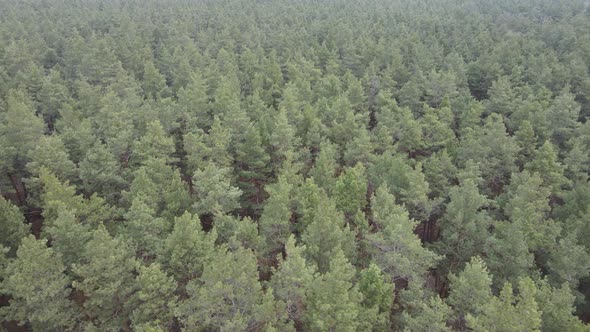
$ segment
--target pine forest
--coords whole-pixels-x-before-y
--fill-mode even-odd
[[[590,332],[590,0],[0,0],[0,331],[277,332],[369,332],[390,331],[413,332]]]

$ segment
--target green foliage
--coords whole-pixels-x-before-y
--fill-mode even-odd
[[[209,163],[204,169],[195,171],[192,180],[194,194],[196,201],[193,205],[193,210],[198,214],[212,213],[213,214],[230,212],[240,207],[239,200],[241,194],[241,190],[231,185],[229,177],[230,175],[230,169],[226,168],[220,168],[213,163]]]
[[[217,243],[224,243],[228,245],[230,249],[234,249],[240,247],[251,249],[257,251],[261,248],[263,241],[259,235],[257,223],[248,217],[241,218],[228,215],[223,214],[214,216],[214,231],[217,235]]]
[[[7,95],[5,109],[0,114],[0,137],[2,137],[0,145],[1,160],[0,169],[4,174],[8,174],[21,170],[24,165],[28,160],[29,152],[35,147],[37,142],[44,135],[45,126],[42,119],[35,115],[35,112],[28,97],[21,91],[17,91],[11,90]]]
[[[559,240],[555,248],[551,253],[548,263],[548,265],[551,270],[551,275],[558,285],[566,282],[573,287],[577,286],[580,278],[587,277],[590,273],[590,259],[588,256],[587,248],[582,245],[577,244],[577,235],[573,233],[565,236]]]
[[[158,252],[159,252],[164,240],[171,229],[171,224],[161,217],[157,217],[155,211],[148,206],[140,197],[134,199],[133,203],[125,215],[126,220],[125,225],[125,229],[122,233],[133,242],[136,247],[138,256],[145,258],[153,257]]]
[[[42,206],[43,210],[42,214],[44,218],[44,227],[50,227],[58,215],[58,211],[63,207],[69,210],[77,216],[81,222],[95,228],[101,222],[111,220],[113,213],[111,207],[106,204],[104,200],[100,197],[93,195],[86,199],[81,195],[76,195],[75,187],[68,184],[68,182],[62,183],[57,177],[43,167],[39,177],[43,189],[41,195]]]
[[[337,152],[334,145],[328,141],[325,141],[320,144],[320,150],[315,162],[313,169],[310,172],[310,174],[316,184],[321,188],[328,192],[332,191],[334,184],[334,179],[337,168]]]
[[[68,297],[71,291],[69,287],[70,279],[64,272],[65,268],[59,255],[46,246],[46,240],[35,240],[33,235],[23,238],[16,255],[16,259],[10,262],[6,267],[5,278],[1,285],[4,294],[11,295],[10,306],[2,308],[1,314],[11,320],[15,320],[22,324],[29,322],[36,329],[59,329],[63,327],[73,327],[76,318],[76,314]]]
[[[488,230],[491,219],[485,210],[481,209],[489,203],[486,197],[480,194],[476,184],[472,179],[466,179],[461,185],[451,188],[449,193],[450,199],[443,220],[441,235],[442,239],[439,243],[439,253],[446,255],[447,266],[452,270],[456,269],[472,257],[483,253],[483,246],[486,240],[490,236]]]
[[[543,184],[551,189],[551,192],[555,194],[560,194],[562,191],[562,186],[568,185],[570,181],[563,175],[564,171],[564,167],[557,159],[557,155],[553,145],[547,140],[535,153],[532,161],[526,165],[526,169],[533,173],[538,173],[543,180]]]
[[[243,192],[242,199],[242,207],[255,211],[260,210],[264,197],[264,193],[263,188],[268,176],[270,157],[263,148],[260,135],[257,129],[253,126],[249,126],[244,134],[244,140],[237,145],[236,165],[236,169],[238,180],[238,186]]]
[[[515,165],[516,155],[519,149],[513,137],[508,135],[503,119],[499,114],[493,112],[486,120],[484,125],[471,130],[466,131],[457,152],[460,166],[466,165],[467,161],[472,160],[478,164],[482,173],[482,177],[486,184],[486,191],[491,195],[497,195],[508,181],[510,174],[516,170]]]
[[[541,323],[541,311],[535,299],[537,291],[532,280],[526,278],[519,281],[518,286],[518,295],[515,295],[511,284],[506,283],[502,289],[498,297],[494,297],[480,308],[481,313],[475,316],[467,315],[467,326],[475,331],[540,331]]]
[[[152,61],[144,62],[144,68],[142,80],[142,86],[145,98],[153,99],[157,99],[166,95],[167,91],[165,77],[161,74]]]
[[[270,194],[267,200],[263,211],[259,221],[259,231],[265,242],[265,253],[274,257],[277,253],[283,249],[291,232],[290,226],[292,213],[291,208],[291,199],[290,194],[292,189],[292,185],[288,183],[284,176],[279,176],[278,182],[272,185],[268,185],[266,191]]]
[[[188,208],[191,200],[187,186],[182,180],[179,170],[167,165],[164,159],[157,159],[151,158],[146,161],[146,164],[134,172],[134,178],[131,184],[128,192],[124,192],[123,196],[130,202],[139,197],[151,208],[156,212],[156,215],[171,219],[184,213]]]
[[[584,331],[588,328],[573,314],[575,297],[566,283],[558,287],[551,287],[544,279],[537,286],[536,300],[540,308],[542,308],[542,322],[541,331],[559,331],[563,330],[576,331]]]
[[[268,285],[273,289],[275,299],[284,302],[289,320],[295,322],[299,325],[302,321],[306,308],[308,302],[307,297],[307,290],[316,277],[314,269],[308,265],[304,257],[305,246],[297,246],[292,235],[287,241],[285,247],[285,252],[286,258],[284,259],[279,255],[277,256],[278,264],[278,268],[273,270],[273,275]]]
[[[24,216],[18,208],[8,201],[1,197],[0,198],[0,227],[2,230],[0,237],[0,245],[8,249],[7,256],[14,256],[22,238],[24,238],[30,231],[30,227],[25,222]]]
[[[122,189],[126,186],[126,182],[122,176],[122,172],[118,163],[113,155],[104,144],[97,143],[86,151],[86,156],[79,162],[79,177],[82,182],[81,188],[88,195],[95,193],[104,198],[110,203],[116,203],[120,197]]]
[[[154,121],[147,124],[145,135],[135,142],[133,148],[133,153],[131,158],[134,163],[142,165],[150,158],[154,158],[161,159],[168,163],[174,162],[176,160],[171,156],[175,151],[174,141],[167,134],[159,121]]]
[[[513,174],[512,180],[507,195],[509,200],[504,208],[504,212],[514,224],[518,225],[527,241],[528,246],[532,251],[542,249],[547,249],[552,246],[560,230],[558,225],[546,217],[550,209],[548,198],[550,194],[550,190],[543,186],[543,180],[535,173],[531,175],[526,171],[520,174]]]
[[[246,330],[260,324],[262,319],[268,314],[264,312],[267,307],[261,285],[258,280],[258,273],[256,269],[256,258],[249,249],[239,249],[235,251],[228,251],[220,247],[205,268],[200,279],[193,279],[187,286],[188,298],[181,303],[177,311],[185,328],[193,330],[215,329],[231,331]]]
[[[68,180],[72,181],[76,177],[77,173],[76,165],[69,159],[68,153],[60,137],[60,136],[53,135],[51,136],[43,136],[37,141],[35,146],[29,153],[29,161],[26,166],[28,170],[32,175],[37,176],[41,173],[41,169],[45,168],[50,171],[62,180]]]
[[[367,204],[367,181],[365,175],[365,169],[361,163],[352,168],[346,168],[338,178],[335,185],[333,195],[338,209],[348,216],[352,215],[358,211],[364,210]]]
[[[95,230],[83,249],[81,263],[72,265],[72,270],[77,279],[71,284],[77,291],[82,292],[85,298],[83,305],[83,313],[92,319],[92,324],[103,331],[117,331],[128,318],[129,310],[125,306],[132,295],[134,283],[134,273],[137,264],[129,244],[120,238],[114,238],[101,226]]]
[[[232,138],[230,130],[222,125],[218,117],[215,117],[212,126],[207,135],[199,131],[187,133],[183,138],[184,150],[187,155],[186,161],[187,167],[187,171],[190,175],[195,171],[204,167],[208,162],[212,162],[219,167],[230,167],[233,160],[228,149]]]
[[[164,242],[161,255],[159,257],[162,265],[180,282],[185,283],[194,278],[201,276],[206,263],[210,261],[215,250],[214,244],[216,239],[216,233],[207,234],[203,231],[198,216],[186,213],[174,220],[174,228]]]
[[[420,302],[416,308],[417,312],[413,315],[409,315],[404,312],[405,323],[405,327],[404,331],[409,332],[428,332],[432,331],[441,332],[445,332],[452,331],[452,329],[448,327],[446,322],[451,315],[452,310],[440,297],[436,296],[427,301]]]
[[[186,87],[181,87],[178,92],[178,104],[182,111],[182,120],[187,128],[191,128],[194,126],[204,129],[211,125],[211,117],[209,113],[210,107],[208,103],[207,88],[206,84],[202,76],[197,71],[191,74],[190,79]]]
[[[479,257],[475,256],[466,265],[463,271],[456,275],[449,275],[450,285],[450,292],[448,302],[460,316],[461,320],[467,315],[478,315],[484,306],[492,297],[491,288],[492,280],[484,262]]]
[[[140,266],[135,280],[137,292],[133,294],[133,299],[129,302],[133,305],[133,310],[131,314],[131,325],[135,328],[148,326],[169,327],[172,325],[173,311],[176,306],[176,296],[174,293],[176,289],[176,282],[164,272],[159,264],[155,263],[148,266]]]
[[[385,184],[401,203],[405,203],[409,211],[416,216],[422,216],[429,210],[429,204],[427,195],[429,191],[429,185],[425,180],[420,163],[413,167],[407,159],[399,154],[393,155],[390,153],[386,152],[376,157],[372,165],[369,166],[367,172],[370,184],[376,189]]]
[[[368,235],[368,240],[374,251],[373,256],[379,266],[393,281],[402,280],[420,283],[428,270],[434,266],[440,258],[432,252],[422,247],[420,240],[414,233],[416,222],[410,218],[406,209],[402,206],[395,204],[395,197],[390,194],[386,186],[381,186],[371,200],[375,222],[378,227],[378,231]]]
[[[360,275],[358,283],[359,292],[363,295],[362,306],[365,308],[360,316],[365,317],[360,324],[365,325],[358,329],[377,331],[388,330],[390,323],[390,315],[393,302],[393,295],[394,285],[382,273],[378,266],[370,263],[369,267],[360,271]]]
[[[498,222],[495,226],[495,234],[487,241],[486,246],[487,256],[486,261],[488,266],[494,277],[495,284],[498,288],[507,281],[513,282],[520,276],[525,276],[530,274],[533,267],[533,254],[529,251],[528,242],[523,231],[518,224],[512,223]]]
[[[348,261],[342,251],[338,249],[331,260],[329,268],[325,273],[321,275],[308,287],[307,296],[309,304],[306,311],[305,320],[307,328],[312,331],[356,331],[359,324],[359,319],[360,309],[359,305],[362,300],[362,296],[357,286],[352,283],[352,279],[354,276],[354,268]]]
[[[45,229],[47,236],[51,241],[52,248],[55,252],[60,254],[63,262],[68,270],[71,268],[72,264],[79,264],[83,257],[83,250],[81,250],[92,237],[92,234],[89,226],[79,222],[74,212],[69,210],[64,204],[57,209],[57,218]]]
[[[12,318],[34,331],[166,331],[170,330],[275,331],[585,331],[590,327],[582,323],[589,306],[590,236],[590,24],[586,0],[452,1],[338,1],[337,6],[323,1],[228,1],[216,6],[204,1],[85,1],[76,4],[3,1],[0,13],[0,286],[1,326],[12,329]]]
[[[344,217],[336,208],[335,204],[328,197],[324,196],[319,200],[316,211],[314,211],[313,218],[301,236],[302,241],[306,248],[305,254],[307,259],[316,266],[318,271],[322,273],[328,271],[332,257],[341,250],[349,260],[353,260],[356,254],[354,234],[345,224]]]

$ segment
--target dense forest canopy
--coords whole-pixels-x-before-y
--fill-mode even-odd
[[[590,3],[582,0],[343,0],[104,0],[0,0],[0,320],[5,330],[74,331],[590,331],[590,233]]]

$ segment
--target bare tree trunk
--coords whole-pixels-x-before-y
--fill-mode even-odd
[[[19,206],[23,206],[25,202],[26,198],[26,193],[24,185],[21,179],[17,177],[17,176],[13,174],[9,174],[9,177],[12,185],[15,191],[15,195]]]

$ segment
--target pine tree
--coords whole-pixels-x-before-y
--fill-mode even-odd
[[[68,298],[71,291],[69,277],[64,273],[66,269],[62,262],[59,254],[55,253],[53,249],[46,247],[46,240],[36,240],[32,234],[27,237],[23,238],[16,255],[16,259],[10,262],[3,273],[5,277],[2,283],[3,292],[11,297],[9,306],[2,308],[1,315],[9,320],[16,320],[22,325],[28,322],[36,330],[50,329],[57,330],[73,328],[76,318],[76,313]]]
[[[36,95],[40,110],[49,125],[51,129],[55,122],[55,120],[63,109],[67,108],[71,108],[74,102],[66,85],[66,83],[61,76],[60,70],[54,67],[50,70],[48,74],[43,80],[41,88]]]
[[[47,236],[51,241],[52,249],[61,256],[62,261],[69,272],[73,264],[79,264],[83,258],[83,250],[81,250],[92,237],[91,228],[87,225],[81,223],[76,217],[75,213],[63,204],[57,207],[57,217],[44,230]]]
[[[420,283],[428,270],[434,266],[440,258],[432,252],[422,247],[420,240],[413,232],[418,223],[409,217],[407,210],[402,206],[395,204],[395,197],[390,193],[384,184],[376,192],[371,201],[374,221],[378,228],[377,232],[368,235],[368,241],[373,248],[373,255],[376,262],[387,275],[394,281],[402,280]]]
[[[205,167],[211,162],[221,168],[232,167],[233,157],[229,154],[229,149],[232,138],[229,128],[225,128],[217,116],[216,116],[211,127],[208,134],[206,134],[200,130],[193,130],[183,136],[184,151],[186,152],[186,166],[188,174],[193,174],[197,170]]]
[[[212,123],[212,119],[210,111],[209,99],[207,95],[207,88],[206,83],[201,75],[197,70],[190,75],[190,79],[186,87],[181,87],[178,91],[178,105],[181,110],[183,124],[181,126],[187,129],[196,127],[204,130],[210,127]]]
[[[230,183],[230,168],[220,168],[211,161],[206,167],[195,171],[192,180],[193,190],[196,201],[193,205],[193,211],[198,214],[209,214],[228,213],[240,207],[239,200],[242,193],[240,189],[233,187]]]
[[[317,210],[313,212],[313,218],[301,236],[302,242],[306,247],[305,255],[308,260],[317,267],[318,271],[322,273],[326,272],[329,268],[330,260],[338,251],[342,251],[346,255],[349,260],[353,260],[356,253],[354,234],[345,223],[342,213],[337,210],[335,205],[329,198],[324,195],[318,202]]]
[[[239,87],[235,75],[223,77],[220,81],[218,76],[215,80],[219,80],[219,85],[215,90],[213,97],[213,102],[211,106],[212,114],[214,116],[218,116],[224,125],[231,130],[233,136],[238,137],[243,135],[247,136],[248,127],[250,123],[250,118],[241,104]]]
[[[259,221],[259,232],[265,242],[265,255],[270,258],[274,259],[277,254],[282,251],[290,234],[292,212],[291,209],[291,199],[290,195],[292,186],[284,176],[279,176],[277,183],[266,186],[269,197],[265,203],[264,209]]]
[[[301,234],[306,227],[312,222],[316,213],[319,209],[319,205],[322,198],[326,195],[324,191],[316,185],[312,178],[307,178],[303,184],[295,191],[294,203],[296,207],[297,219],[297,224],[294,225],[296,233]]]
[[[425,106],[424,109],[424,115],[421,120],[422,134],[425,143],[425,147],[434,152],[444,149],[455,142],[455,135],[452,129],[449,125],[449,123],[445,123],[444,114],[443,115],[444,109],[436,109]]]
[[[186,154],[186,158],[182,160],[185,166],[185,170],[186,174],[194,174],[194,172],[205,167],[208,163],[213,154],[206,141],[209,136],[199,129],[194,129],[183,135],[183,150]]]
[[[163,245],[162,251],[158,258],[161,263],[175,278],[179,283],[184,284],[190,280],[201,276],[204,268],[209,261],[213,259],[213,255],[216,250],[214,245],[216,238],[216,233],[210,233],[208,234],[203,231],[198,217],[187,212],[174,220],[174,229],[166,239]]]
[[[560,227],[551,220],[546,217],[550,211],[549,200],[550,190],[543,186],[543,181],[537,173],[531,174],[525,171],[519,174],[513,174],[512,181],[507,193],[508,201],[504,208],[504,212],[512,222],[518,225],[527,240],[527,244],[531,251],[547,249],[551,247],[560,231]]]
[[[538,173],[543,180],[544,186],[549,187],[552,193],[559,195],[562,191],[562,186],[570,185],[570,181],[564,176],[564,166],[559,162],[553,145],[547,140],[535,153],[532,161],[528,163],[525,167],[530,173]]]
[[[11,90],[6,97],[6,107],[4,112],[0,113],[0,137],[2,137],[0,144],[1,159],[0,167],[0,171],[5,174],[21,173],[20,172],[28,160],[29,153],[36,145],[39,139],[43,136],[45,129],[45,125],[42,119],[36,116],[31,102],[22,91],[17,91]]]
[[[452,316],[452,309],[438,296],[434,296],[427,300],[423,300],[416,304],[415,313],[411,315],[406,312],[402,314],[404,318],[405,326],[404,332],[449,332],[453,330],[447,326],[447,320]]]
[[[144,63],[142,82],[142,86],[145,98],[155,100],[164,97],[168,94],[168,88],[166,85],[166,79],[155,66],[153,61],[148,61]]]
[[[371,263],[368,268],[361,270],[358,283],[358,288],[363,297],[362,304],[363,310],[360,316],[365,317],[361,322],[360,330],[375,331],[384,331],[390,329],[390,316],[394,298],[393,296],[394,284],[391,283],[388,277],[384,275],[376,264]]]
[[[256,258],[250,250],[241,248],[235,251],[219,248],[210,262],[206,264],[201,278],[190,281],[187,287],[188,298],[181,302],[176,312],[185,328],[192,330],[199,330],[212,329],[224,331],[241,331],[251,329],[260,324],[261,318],[266,316],[264,298],[262,287],[258,280],[258,273],[256,267]]]
[[[175,281],[164,272],[158,263],[154,263],[148,266],[140,266],[135,281],[137,291],[129,302],[129,304],[133,309],[131,313],[131,326],[136,329],[148,326],[156,326],[164,329],[172,327],[174,311],[178,302],[175,293],[177,285]]]
[[[395,146],[396,150],[402,153],[411,154],[424,148],[424,138],[422,134],[422,129],[419,122],[416,120],[414,115],[410,109],[406,107],[397,108],[398,113],[394,115],[399,122],[395,125],[393,133],[395,141]]]
[[[272,289],[276,300],[283,301],[286,305],[286,310],[289,320],[294,322],[295,326],[301,326],[304,315],[306,311],[307,299],[306,291],[313,282],[315,278],[315,272],[313,268],[308,265],[304,257],[305,247],[296,245],[294,236],[290,236],[285,245],[285,258],[283,259],[281,254],[277,254],[278,268],[272,268],[272,276],[269,285]]]
[[[537,285],[536,300],[540,309],[542,307],[542,322],[541,331],[559,331],[563,330],[574,331],[583,331],[588,328],[574,314],[574,305],[575,297],[567,284],[563,284],[559,288],[550,286],[546,280],[541,280]]]
[[[476,315],[480,314],[483,307],[491,300],[492,296],[491,288],[492,282],[492,278],[487,269],[485,264],[480,257],[474,255],[462,271],[456,275],[452,274],[449,276],[450,286],[450,293],[447,301],[453,308],[458,315],[459,323],[463,326],[465,322],[464,320],[467,315]]]
[[[473,256],[483,253],[483,247],[485,242],[489,236],[488,230],[491,219],[485,210],[481,209],[489,203],[486,197],[480,194],[476,184],[472,179],[465,179],[461,185],[451,188],[449,193],[450,199],[441,226],[441,240],[438,245],[440,253],[446,255],[447,267],[453,270],[469,260]]]
[[[263,148],[260,135],[257,129],[253,126],[249,126],[247,130],[244,134],[244,140],[236,146],[236,170],[238,178],[238,187],[242,190],[243,194],[242,208],[255,214],[262,208],[262,204],[265,195],[263,189],[268,177],[270,171],[269,166],[270,157]]]
[[[564,236],[559,240],[557,244],[550,253],[547,264],[550,270],[550,275],[556,284],[561,284],[567,282],[573,288],[577,287],[580,279],[590,275],[590,258],[588,255],[588,250],[585,246],[578,244],[577,234],[571,233]]]
[[[357,163],[368,164],[371,159],[374,150],[369,133],[365,128],[358,129],[358,135],[355,136],[352,141],[346,144],[343,155],[344,164],[351,167],[357,164]]]
[[[119,159],[128,162],[130,157],[130,152],[133,141],[134,135],[133,113],[123,100],[112,92],[109,92],[101,98],[99,108],[91,118],[94,129],[95,136],[105,142],[113,154]]]
[[[569,92],[567,88],[566,88],[554,99],[552,104],[547,111],[546,116],[546,120],[550,128],[552,143],[559,147],[564,147],[566,142],[571,138],[575,130],[580,124],[579,122],[580,106],[575,99],[575,95]]]
[[[157,158],[162,159],[167,163],[172,163],[176,161],[172,156],[175,151],[175,147],[173,139],[167,135],[167,134],[159,121],[153,121],[147,124],[145,135],[140,138],[139,140],[134,143],[133,148],[132,160],[134,164],[144,165],[145,161],[151,158]]]
[[[515,282],[519,276],[526,276],[530,274],[534,265],[534,256],[529,250],[527,239],[520,225],[508,222],[496,222],[494,233],[485,244],[487,254],[486,261],[488,267],[494,277],[494,287],[499,288],[506,282]]]
[[[150,158],[145,161],[145,165],[134,172],[134,178],[128,192],[124,192],[123,196],[125,200],[129,205],[137,196],[142,196],[145,203],[156,212],[156,215],[171,219],[182,214],[189,208],[190,202],[190,197],[187,185],[182,180],[179,170],[171,166],[166,164],[165,160],[156,158]]]
[[[516,107],[516,103],[518,102],[517,97],[512,85],[508,76],[503,76],[499,78],[499,79],[492,83],[492,85],[488,92],[489,96],[489,100],[487,104],[487,109],[488,113],[495,113],[503,116],[508,117]]]
[[[336,147],[329,141],[323,141],[320,145],[320,150],[310,174],[316,184],[321,188],[330,193],[335,183],[334,179],[338,164]]]
[[[295,135],[296,134],[295,130],[291,125],[287,116],[287,111],[283,108],[279,108],[278,112],[274,114],[272,126],[272,131],[270,135],[270,143],[272,150],[272,158],[271,159],[274,165],[273,169],[278,169],[286,158],[288,154],[293,153],[300,143],[300,138]]]
[[[65,207],[77,216],[81,222],[93,227],[97,226],[99,223],[111,220],[114,213],[112,208],[100,197],[93,195],[86,199],[81,195],[76,195],[76,188],[67,182],[63,183],[54,175],[43,167],[40,172],[39,180],[42,185],[41,202],[41,206],[43,210],[42,214],[44,218],[44,227],[50,227],[55,219],[57,219],[59,209]]]
[[[432,154],[429,158],[423,161],[423,170],[425,179],[428,183],[431,194],[436,197],[447,197],[448,191],[457,175],[458,171],[446,149]]]
[[[355,331],[359,325],[360,304],[362,300],[362,296],[352,281],[355,273],[354,267],[349,262],[341,250],[337,250],[331,258],[329,264],[329,269],[323,274],[317,277],[315,281],[307,288],[307,292],[308,304],[305,315],[306,329],[313,331]]]
[[[91,195],[95,193],[104,198],[108,203],[117,203],[121,196],[121,192],[125,186],[125,181],[122,175],[122,170],[119,164],[113,155],[104,144],[97,143],[87,150],[85,157],[79,162],[79,177],[82,182],[81,187],[87,195]]]
[[[116,331],[127,322],[129,311],[125,305],[132,295],[134,283],[134,272],[136,268],[136,262],[129,244],[120,238],[114,238],[101,226],[93,232],[92,237],[86,244],[83,250],[81,263],[72,265],[72,270],[77,279],[73,283],[73,287],[78,291],[82,292],[85,298],[83,305],[83,313],[91,319],[92,323],[95,327],[105,331]]]
[[[590,175],[590,155],[586,153],[588,144],[583,143],[583,136],[577,139],[573,139],[568,142],[571,146],[571,150],[567,154],[563,161],[566,168],[565,173],[566,177],[574,183],[579,182],[583,183],[589,179]]]
[[[375,157],[373,163],[368,167],[367,172],[369,184],[372,188],[378,188],[383,185],[387,186],[400,202],[405,204],[407,209],[413,217],[422,218],[428,213],[431,204],[428,199],[429,185],[426,181],[420,163],[416,163],[413,168],[410,164],[412,161],[399,154],[392,154],[390,151]]]
[[[241,247],[253,250],[255,252],[259,252],[262,250],[264,241],[259,234],[258,228],[258,224],[249,217],[244,217],[242,218],[225,214],[219,214],[214,216],[214,221],[213,230],[217,235],[217,244],[226,244],[230,250],[234,250]]]
[[[372,136],[371,138],[377,151],[381,153],[391,149],[393,145],[394,136],[397,120],[397,114],[399,114],[398,106],[395,99],[391,99],[385,96],[382,90],[379,94],[375,96],[375,103],[373,112],[376,123],[372,131]]]
[[[215,117],[212,125],[205,140],[210,152],[209,159],[210,160],[220,167],[230,167],[233,162],[233,158],[230,154],[230,144],[232,141],[231,129],[225,127],[218,117]]]
[[[506,283],[500,293],[499,297],[494,297],[480,308],[481,313],[475,316],[467,315],[467,327],[476,331],[504,331],[508,332],[513,331],[540,331],[541,323],[541,311],[535,299],[537,291],[532,280],[527,278],[519,280],[518,287],[518,296],[514,295],[511,283]]]
[[[10,257],[14,256],[18,246],[23,238],[30,233],[30,226],[25,223],[25,219],[21,211],[11,203],[0,196],[0,228],[2,231],[0,235],[0,246],[4,247],[8,250],[6,254]]]
[[[508,135],[502,117],[494,113],[487,118],[483,127],[477,127],[474,129],[467,129],[463,135],[460,146],[457,149],[457,158],[459,166],[465,166],[470,159],[479,164],[483,179],[486,183],[486,193],[490,195],[498,195],[502,190],[503,186],[507,183],[510,176],[516,169],[515,165],[516,155],[519,149],[513,137]]]
[[[521,166],[526,163],[530,161],[534,153],[535,148],[537,145],[537,140],[534,129],[529,121],[526,120],[522,122],[520,127],[514,136],[518,145],[520,149],[518,156],[519,161]]]
[[[136,249],[137,256],[146,259],[154,258],[158,252],[160,252],[162,244],[172,228],[171,223],[160,217],[156,216],[156,212],[144,202],[143,196],[135,198],[125,216],[126,221],[124,228],[121,232],[133,243]]]
[[[70,159],[67,151],[59,135],[53,135],[51,136],[44,136],[40,138],[33,149],[29,153],[29,161],[26,166],[27,170],[35,177],[39,176],[41,168],[46,168],[63,181],[67,180],[71,181],[75,180],[78,172],[75,164]],[[38,189],[33,190],[37,191]]]
[[[359,163],[355,167],[345,168],[337,180],[333,192],[334,200],[338,209],[344,213],[346,217],[350,219],[353,215],[359,211],[363,211],[367,204],[367,183],[364,166]]]

